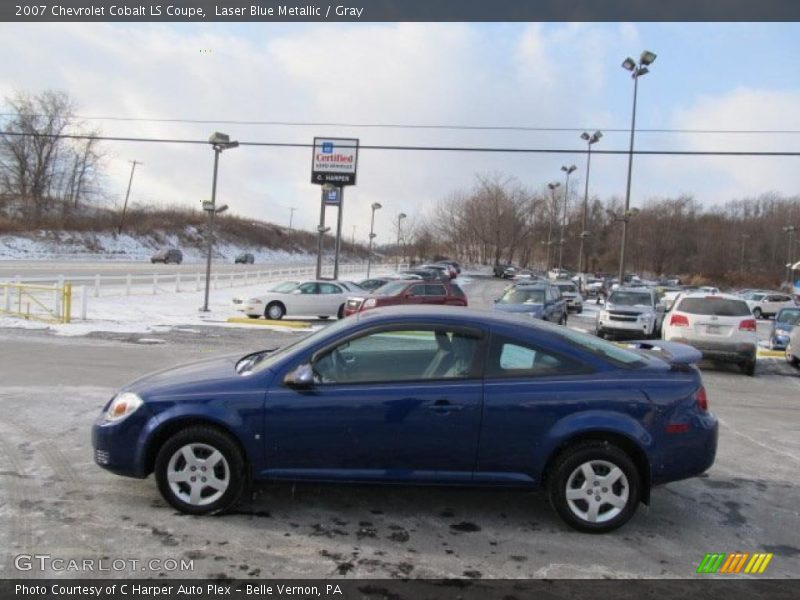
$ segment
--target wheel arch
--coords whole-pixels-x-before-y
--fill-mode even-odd
[[[197,426],[215,429],[227,435],[233,440],[240,452],[245,466],[245,472],[250,473],[250,458],[242,441],[228,424],[214,419],[187,415],[187,416],[174,418],[160,425],[150,435],[144,449],[143,460],[143,469],[145,477],[153,472],[157,455],[160,449],[166,441],[176,433],[184,429]]]
[[[589,441],[601,441],[617,446],[632,459],[639,473],[642,485],[641,496],[641,502],[649,506],[650,500],[651,480],[650,463],[644,450],[637,442],[625,434],[618,432],[598,430],[590,430],[576,433],[565,439],[552,450],[547,459],[543,472],[542,487],[546,489],[554,466],[560,456],[576,445]]]

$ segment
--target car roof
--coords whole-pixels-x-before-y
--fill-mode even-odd
[[[378,321],[382,320],[391,321],[400,318],[404,320],[426,319],[434,319],[457,320],[462,322],[466,325],[473,324],[510,324],[519,328],[521,321],[518,315],[497,311],[456,306],[432,305],[401,305],[395,306],[382,307],[355,314],[360,322],[366,319]],[[538,328],[534,320],[530,320],[529,327]]]
[[[724,293],[709,294],[705,292],[692,292],[690,293],[684,293],[681,298],[682,299],[691,298],[698,299],[719,299],[734,300],[744,302],[744,301],[741,297],[734,294]]]

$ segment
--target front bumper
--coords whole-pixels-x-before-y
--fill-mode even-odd
[[[689,345],[700,351],[705,359],[728,362],[735,362],[737,363],[755,361],[757,349],[756,344],[744,342],[723,342],[717,341],[695,340],[679,337],[675,337],[668,340]]]
[[[101,467],[119,475],[137,478],[143,478],[147,476],[141,457],[142,453],[139,439],[146,416],[135,414],[118,423],[107,423],[102,416],[96,420],[92,428],[93,460]]]
[[[622,321],[610,319],[599,319],[597,323],[598,331],[619,335],[629,335],[634,336],[649,335],[652,329],[652,324],[648,321],[642,321],[638,320],[632,321]]]
[[[773,334],[770,339],[770,345],[771,349],[776,350],[782,350],[786,348],[789,342],[789,335],[779,334]]]

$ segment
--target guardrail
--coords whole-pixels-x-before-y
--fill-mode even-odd
[[[72,287],[70,283],[50,286],[15,283],[0,283],[0,314],[6,314],[16,317],[54,323],[70,323],[72,307]]]
[[[171,273],[103,275],[66,275],[39,277],[16,277],[8,284],[43,285],[48,283],[62,288],[66,283],[86,288],[86,293],[92,297],[111,296],[154,295],[169,293],[199,291],[205,288],[205,271],[187,272],[176,271]],[[287,267],[256,271],[250,270],[218,272],[212,271],[211,278],[211,289],[241,287],[265,283],[282,279],[312,279],[316,273],[316,266],[293,267]],[[339,277],[343,278],[350,274],[359,273],[366,271],[366,264],[350,264],[339,266]],[[323,277],[332,277],[334,267],[325,265],[322,272]]]

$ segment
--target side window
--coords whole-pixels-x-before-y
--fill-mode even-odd
[[[301,294],[313,294],[318,293],[318,284],[313,282],[309,282],[302,285],[297,288]]]
[[[320,292],[323,294],[341,294],[342,292],[341,288],[333,284],[327,283],[321,283],[320,286]]]
[[[432,327],[409,330],[377,331],[340,344],[315,358],[312,363],[315,379],[319,383],[339,384],[393,382],[465,378],[473,376],[480,340],[478,332],[456,331]]]
[[[527,343],[502,336],[494,335],[491,340],[488,359],[486,367],[486,376],[495,378],[535,377],[570,375],[589,373],[592,369],[587,365],[568,357],[541,349]]]
[[[426,285],[416,285],[410,288],[408,293],[412,296],[426,296]]]
[[[426,285],[426,296],[446,296],[446,291],[444,285]]]

